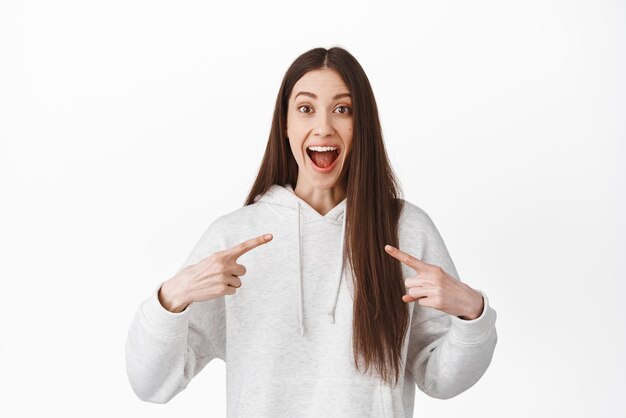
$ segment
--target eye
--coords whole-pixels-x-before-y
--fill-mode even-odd
[[[348,114],[351,113],[351,108],[349,106],[341,105],[343,106],[338,106],[336,109],[344,108],[346,110],[338,113],[344,114]]]
[[[305,108],[312,109],[307,105],[303,105],[297,108],[299,109],[299,110],[303,108]],[[301,110],[301,112],[306,114],[311,113],[310,111],[302,112]]]

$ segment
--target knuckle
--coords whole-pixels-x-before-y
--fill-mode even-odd
[[[226,269],[226,263],[221,259],[215,261],[214,266],[215,269],[220,272],[224,272]]]
[[[212,265],[215,265],[219,263],[223,260],[224,256],[221,252],[217,252],[219,253],[214,253],[208,257],[207,258],[208,263]]]

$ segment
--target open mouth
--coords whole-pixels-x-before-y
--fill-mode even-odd
[[[326,147],[318,146],[310,146],[306,148],[306,152],[312,162],[313,162],[314,166],[324,171],[330,171],[333,167],[339,156],[341,151],[339,147],[330,146]]]

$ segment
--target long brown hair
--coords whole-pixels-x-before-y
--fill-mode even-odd
[[[296,83],[306,72],[322,68],[329,68],[338,72],[351,93],[353,104],[353,138],[351,151],[345,164],[341,178],[347,194],[347,216],[344,248],[353,273],[354,283],[353,328],[353,349],[356,369],[360,371],[359,356],[363,359],[366,373],[372,366],[385,382],[398,381],[401,368],[401,350],[409,322],[408,305],[401,299],[405,292],[400,263],[385,253],[384,244],[398,245],[398,221],[402,205],[401,190],[390,165],[383,141],[376,103],[368,78],[358,61],[342,47],[312,49],[299,56],[287,70],[278,93],[268,142],[258,175],[243,206],[253,204],[256,196],[265,193],[272,184],[296,186],[298,168],[286,135],[286,123],[289,98]]]

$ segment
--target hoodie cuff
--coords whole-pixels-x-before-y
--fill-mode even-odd
[[[164,282],[158,285],[150,297],[142,302],[141,307],[143,318],[149,327],[153,332],[162,337],[169,338],[174,338],[186,333],[188,327],[189,317],[191,310],[191,306],[187,306],[185,310],[179,313],[170,312],[161,305],[158,297],[158,293]]]
[[[479,344],[485,341],[495,330],[495,323],[497,316],[496,311],[490,307],[488,298],[484,292],[477,290],[482,294],[484,303],[483,311],[479,317],[471,320],[464,320],[451,314],[451,327],[448,335],[450,339],[459,344],[470,345]]]

